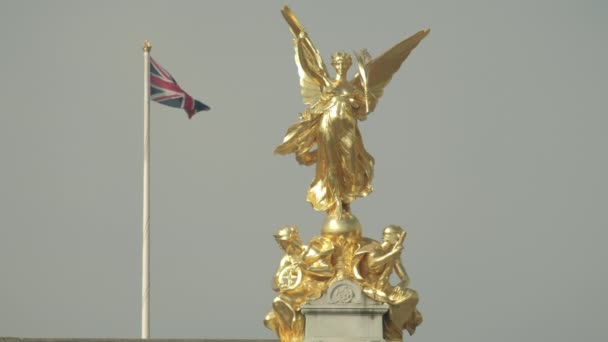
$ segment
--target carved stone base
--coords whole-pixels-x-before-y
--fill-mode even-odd
[[[370,299],[365,295],[357,284],[349,280],[341,280],[332,284],[323,296],[302,306],[301,311],[305,317],[305,325],[304,342],[344,342],[349,341],[372,342],[383,342],[383,315],[390,309],[387,304]]]

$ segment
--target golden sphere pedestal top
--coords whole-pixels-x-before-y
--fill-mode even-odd
[[[340,215],[328,215],[323,223],[321,231],[322,235],[333,240],[341,236],[348,239],[358,240],[361,238],[362,230],[361,224],[356,217],[349,212],[344,212]]]

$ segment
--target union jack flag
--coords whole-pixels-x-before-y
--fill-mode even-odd
[[[150,56],[150,96],[152,100],[171,107],[179,108],[183,108],[190,118],[199,111],[209,110],[210,107],[199,101],[193,98],[180,87],[172,76]]]

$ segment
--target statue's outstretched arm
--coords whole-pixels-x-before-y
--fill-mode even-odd
[[[319,53],[306,33],[293,12],[286,5],[281,11],[285,19],[289,26],[294,39],[295,61],[298,68],[298,73],[300,78],[301,94],[306,105],[312,106],[319,101],[322,91],[322,87],[329,85],[329,78],[327,70]]]
[[[296,39],[296,52],[297,62],[308,77],[314,79],[317,84],[325,87],[330,85],[327,73],[317,50],[313,46],[305,31],[301,31],[299,35]]]
[[[371,269],[377,269],[381,268],[390,262],[395,260],[395,258],[399,258],[401,252],[402,246],[397,246],[393,249],[392,249],[384,254],[379,255],[376,253],[370,253],[367,259],[368,267]]]
[[[408,279],[410,279],[409,278],[401,261],[400,259],[395,265],[395,271],[396,273],[402,281]]]

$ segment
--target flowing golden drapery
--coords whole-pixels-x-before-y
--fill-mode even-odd
[[[307,201],[311,203],[316,210],[323,211],[334,209],[338,203],[349,203],[360,197],[368,195],[372,190],[371,182],[373,177],[374,159],[365,149],[360,132],[357,126],[358,117],[366,115],[353,106],[362,108],[361,95],[356,93],[351,84],[345,84],[333,89],[322,95],[318,104],[312,109],[307,111],[301,120],[290,127],[283,142],[274,152],[281,154],[295,153],[297,161],[307,166],[316,162],[316,172],[307,195]]]
[[[349,210],[348,204],[357,198],[367,196],[372,190],[371,182],[373,177],[374,158],[365,150],[357,122],[366,118],[367,114],[373,111],[386,86],[409,54],[427,34],[430,30],[422,30],[394,46],[383,54],[373,60],[366,50],[356,55],[358,66],[358,72],[352,80],[347,80],[347,72],[352,63],[351,55],[341,52],[335,53],[332,57],[332,65],[336,71],[336,77],[331,79],[318,51],[291,10],[286,6],[282,12],[294,37],[295,59],[300,79],[301,93],[304,102],[308,107],[299,121],[288,129],[282,144],[275,149],[275,153],[280,154],[294,153],[298,162],[304,165],[316,164],[316,172],[307,195],[307,201],[311,203],[314,209],[340,215],[343,209]]]

